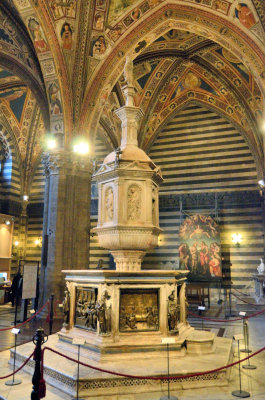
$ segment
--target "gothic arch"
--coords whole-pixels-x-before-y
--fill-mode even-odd
[[[95,71],[91,83],[87,86],[80,119],[80,131],[95,132],[97,127],[102,107],[112,88],[121,74],[123,70],[126,55],[130,54],[132,58],[136,58],[140,51],[141,46],[147,46],[170,28],[177,29],[187,30],[209,38],[235,54],[249,69],[256,78],[258,84],[263,95],[265,94],[265,83],[263,77],[265,74],[265,55],[252,37],[239,27],[231,22],[227,17],[218,15],[212,11],[205,11],[195,5],[181,5],[171,4],[162,5],[150,15],[144,19],[140,19],[137,25],[112,50],[105,61],[101,62]]]
[[[152,136],[152,139],[148,142],[144,148],[144,150],[148,153],[157,137],[162,130],[172,118],[176,115],[183,109],[188,106],[192,105],[196,105],[203,106],[221,116],[230,122],[234,127],[242,136],[246,142],[248,146],[255,161],[256,166],[257,170],[257,174],[259,179],[263,179],[263,161],[262,156],[258,153],[257,148],[250,139],[248,132],[241,126],[229,115],[222,111],[218,108],[213,105],[203,101],[187,99],[178,107],[164,120],[163,120],[162,124],[158,126],[156,130]]]

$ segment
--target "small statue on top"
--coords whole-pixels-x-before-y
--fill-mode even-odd
[[[259,266],[257,268],[259,274],[264,274],[265,268],[262,258],[260,260],[261,262]]]
[[[133,62],[129,56],[127,56],[124,68],[124,76],[126,83],[129,87],[133,87],[134,85],[133,67]]]

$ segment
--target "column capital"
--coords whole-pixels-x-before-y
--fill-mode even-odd
[[[86,155],[80,155],[76,153],[64,150],[56,150],[58,151],[47,152],[43,153],[42,161],[44,168],[44,172],[46,176],[63,174],[72,175],[78,175],[82,174],[92,175],[92,162],[90,158]]]

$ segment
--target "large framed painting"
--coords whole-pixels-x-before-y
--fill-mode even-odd
[[[220,280],[222,277],[221,252],[220,231],[218,225],[211,216],[197,214],[192,216],[187,217],[180,227],[179,234],[180,239],[179,252],[179,259],[180,269],[189,270],[188,281],[211,281]]]

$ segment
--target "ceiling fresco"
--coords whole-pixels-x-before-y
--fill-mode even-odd
[[[139,56],[134,60],[134,75],[136,92],[135,97],[135,105],[141,107],[145,115],[142,121],[139,138],[140,143],[145,149],[149,148],[162,126],[190,101],[201,103],[223,115],[248,135],[251,143],[262,151],[262,143],[256,121],[262,114],[262,107],[263,99],[260,91],[252,75],[242,62],[233,54],[216,43],[199,35],[187,31],[172,29],[158,38],[141,52]],[[115,118],[114,110],[125,103],[120,90],[125,82],[122,74],[109,97],[104,105],[101,119],[107,121]],[[115,132],[118,132],[117,141],[119,141],[119,131],[116,126]],[[115,96],[118,92],[121,96]],[[112,127],[116,125],[111,122]]]
[[[18,160],[22,170],[24,179],[23,186],[25,189],[30,181],[35,164],[42,152],[45,129],[38,102],[32,92],[19,77],[15,75],[11,72],[5,69],[0,67],[0,119],[1,123],[10,134],[13,139],[13,144],[17,151]]]
[[[262,156],[262,144],[258,125],[263,112],[264,100],[260,89],[265,79],[265,70],[262,65],[264,53],[257,51],[264,47],[263,8],[259,7],[260,17],[257,11],[257,4],[255,0],[244,3],[238,0],[184,0],[180,2],[164,0],[96,0],[88,3],[74,0],[2,0],[18,11],[31,40],[31,51],[20,48],[21,58],[28,68],[36,71],[45,89],[49,106],[50,130],[56,134],[67,135],[68,140],[79,131],[99,133],[109,147],[117,147],[120,142],[121,131],[120,122],[115,113],[116,109],[124,105],[122,90],[124,82],[122,73],[125,57],[128,53],[134,60],[135,102],[145,113],[140,127],[139,142],[143,148],[148,149],[163,126],[183,107],[190,102],[201,103],[226,117],[245,135]],[[0,100],[20,130],[25,129],[24,120],[29,102],[34,101],[28,85],[19,80],[18,75],[14,73],[2,77]],[[19,48],[17,40],[2,18],[0,22],[0,42],[8,46]],[[40,66],[33,62],[35,55]]]

